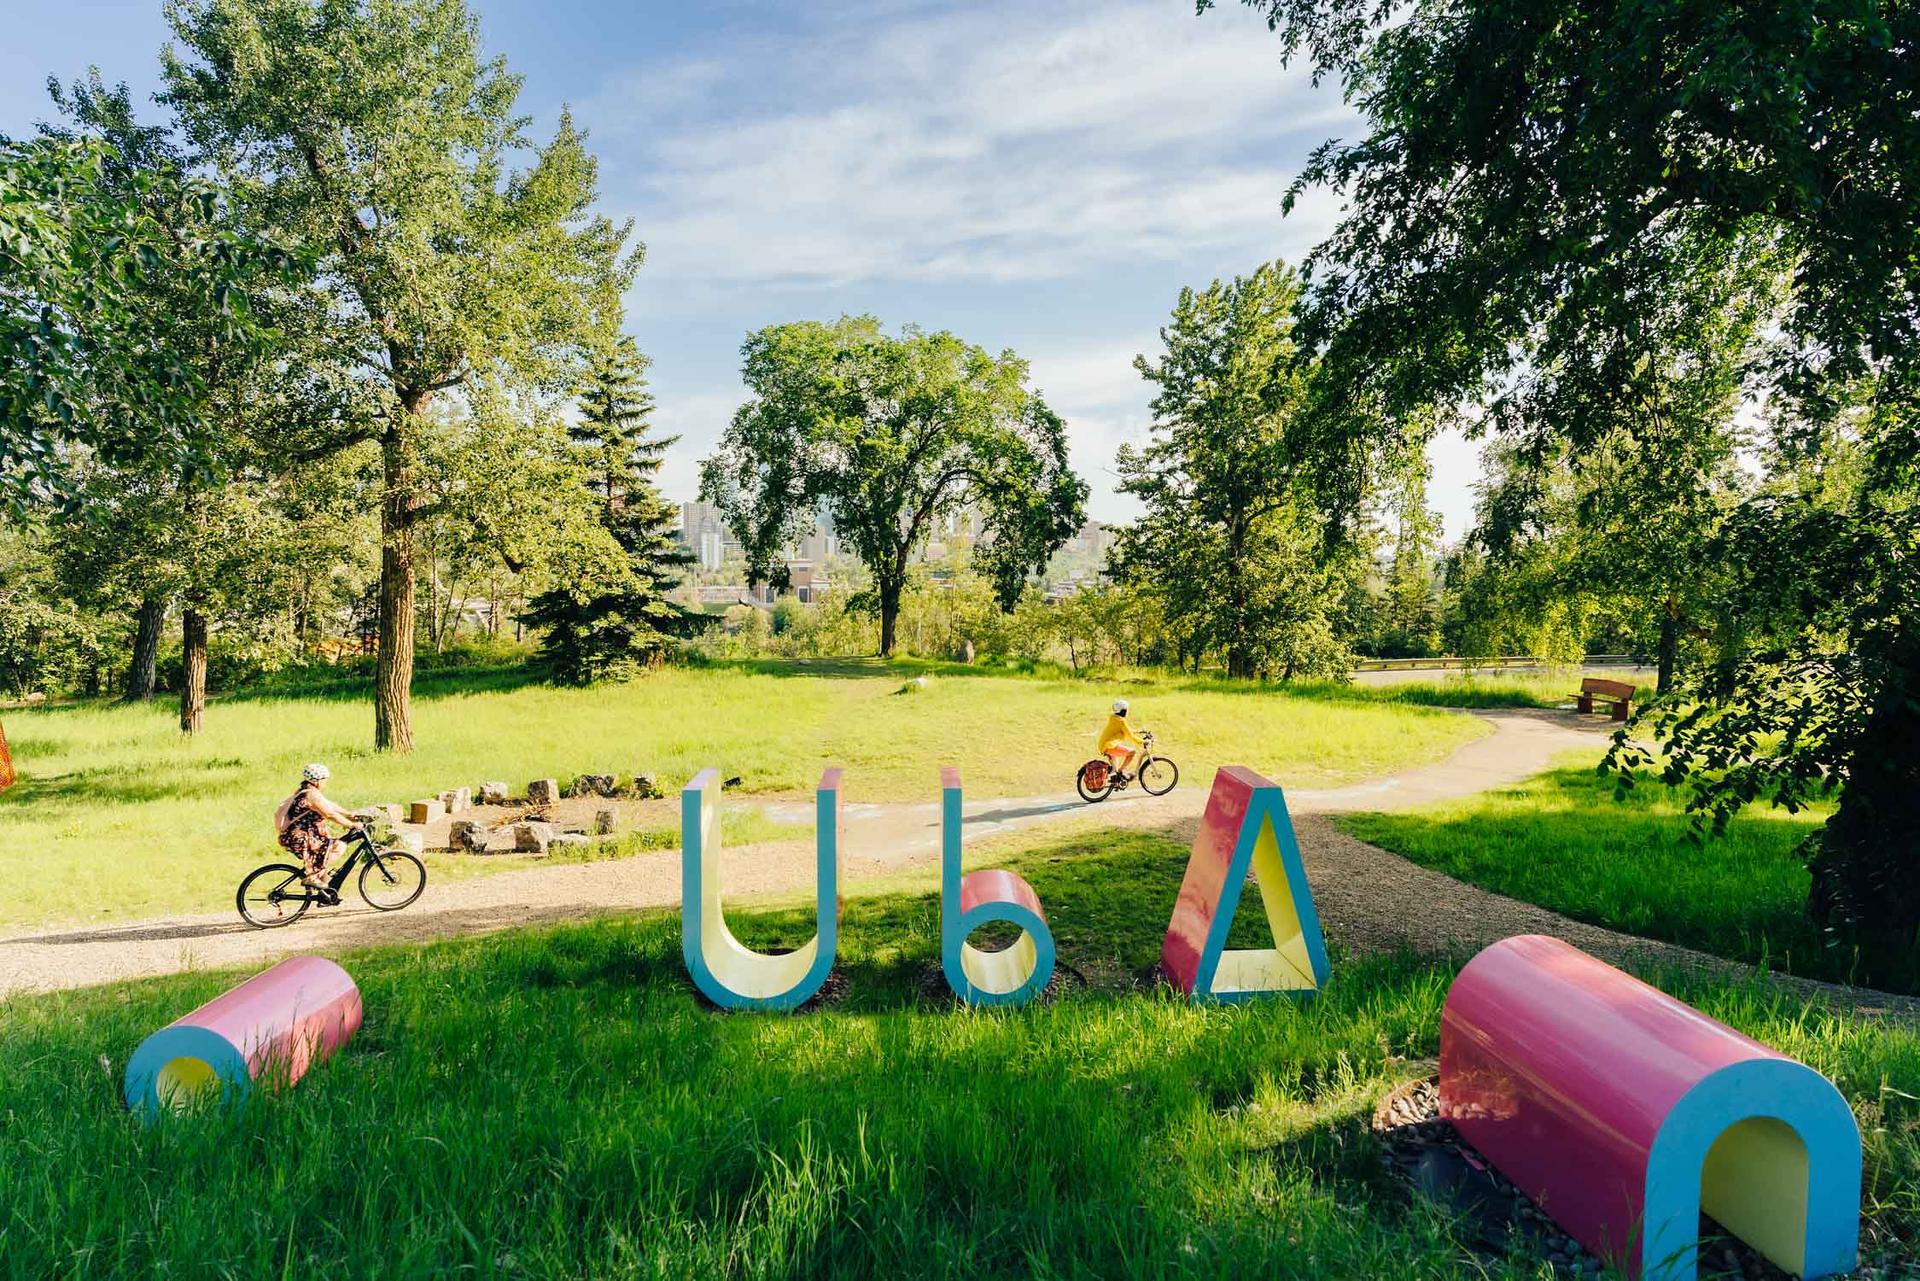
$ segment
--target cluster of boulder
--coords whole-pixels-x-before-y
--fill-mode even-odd
[[[560,799],[584,797],[658,799],[664,795],[654,774],[636,773],[623,789],[616,774],[581,774],[563,786],[553,778],[530,780],[523,796],[529,812],[520,820],[511,823],[515,851],[545,855],[556,847],[584,846],[594,838],[614,835],[619,821],[616,809],[595,811],[592,835],[582,831],[562,831],[546,813]],[[382,839],[417,854],[424,851],[424,833],[403,830],[403,825],[417,828],[470,811],[476,801],[475,789],[457,788],[406,805],[382,804],[356,811],[354,817],[388,829]],[[488,853],[496,826],[480,820],[456,818],[449,826],[446,847],[451,852]],[[476,797],[480,805],[499,807],[515,803],[509,784],[502,781],[480,783]]]

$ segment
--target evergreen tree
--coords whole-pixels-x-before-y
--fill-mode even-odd
[[[523,621],[545,629],[541,653],[556,682],[583,685],[606,679],[624,679],[663,660],[677,640],[695,632],[707,619],[668,598],[693,557],[677,544],[673,509],[653,483],[665,452],[678,439],[650,437],[653,400],[644,380],[646,361],[631,338],[624,336],[597,357],[580,400],[582,418],[568,430],[602,504],[602,525],[618,552],[611,562],[585,566],[533,599]]]

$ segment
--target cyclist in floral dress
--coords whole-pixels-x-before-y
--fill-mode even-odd
[[[276,817],[280,845],[300,860],[306,884],[311,888],[324,889],[326,861],[341,845],[326,828],[329,821],[350,829],[358,825],[351,815],[322,794],[331,772],[325,765],[315,763],[305,767],[300,788],[279,807]]]

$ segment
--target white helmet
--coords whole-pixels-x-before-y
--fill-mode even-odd
[[[305,767],[302,774],[303,783],[325,783],[330,777],[330,771],[328,767],[319,763],[312,763]]]
[[[1119,716],[1127,716],[1129,709],[1129,705],[1125,699],[1116,699],[1112,706],[1113,714]]]

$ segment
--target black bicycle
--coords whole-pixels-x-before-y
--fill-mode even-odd
[[[306,885],[302,868],[289,864],[271,864],[255,870],[242,881],[235,899],[241,918],[255,928],[276,928],[292,924],[314,906],[335,906],[341,902],[340,889],[358,865],[360,894],[373,909],[393,912],[414,903],[424,891],[427,871],[420,859],[405,851],[377,848],[367,830],[363,827],[350,830],[343,840],[352,850],[330,877],[324,890]]]

